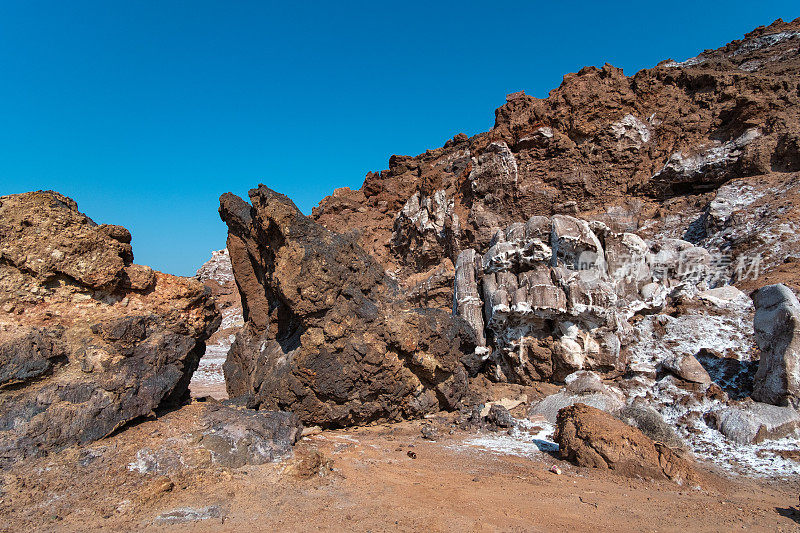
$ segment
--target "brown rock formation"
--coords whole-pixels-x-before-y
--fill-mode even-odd
[[[570,214],[601,220],[619,232],[643,229],[645,238],[654,235],[684,239],[726,252],[733,261],[756,252],[766,255],[762,271],[778,267],[786,256],[800,251],[798,246],[769,246],[764,234],[786,234],[777,229],[798,220],[799,120],[800,19],[787,23],[779,20],[721,48],[682,62],[666,61],[628,77],[611,65],[588,67],[567,76],[545,100],[514,92],[496,112],[493,130],[470,138],[460,133],[440,147],[415,157],[392,155],[388,170],[368,174],[360,190],[339,189],[314,209],[314,219],[334,231],[360,228],[359,244],[397,277],[402,288],[411,275],[429,271],[446,257],[455,264],[459,250],[471,248],[485,254],[496,231],[536,215]],[[734,190],[721,195],[719,209],[713,209],[714,191],[730,181]],[[765,218],[748,205],[784,205]],[[725,277],[741,283],[749,282],[733,269]]]
[[[235,278],[241,294],[246,324],[235,340],[224,368],[230,397],[249,396],[249,406],[293,410],[306,423],[327,426],[339,426],[418,416],[440,409],[455,409],[466,389],[466,372],[460,360],[462,351],[470,354],[475,343],[462,321],[438,309],[413,309],[383,269],[357,244],[352,236],[333,233],[303,216],[289,199],[261,185],[249,192],[252,206],[229,192],[221,197],[220,215],[229,227],[228,244]]]
[[[689,483],[696,484],[700,478],[687,460],[680,457],[664,443],[654,442],[643,434],[640,430],[630,426],[604,411],[582,404],[576,404],[562,409],[558,415],[555,439],[559,444],[561,457],[581,466],[613,470],[626,476],[659,479],[670,479],[680,484]]]
[[[132,263],[131,234],[122,226],[98,225],[79,211],[74,201],[55,192],[39,192],[0,197],[0,463],[22,458],[75,443],[83,443],[102,438],[136,418],[151,414],[157,408],[178,404],[188,396],[188,382],[204,349],[204,342],[219,324],[219,318],[202,284],[194,280],[166,275]]]

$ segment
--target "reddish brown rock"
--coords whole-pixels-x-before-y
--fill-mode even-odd
[[[612,415],[581,403],[563,408],[558,414],[556,431],[554,437],[559,446],[560,456],[580,466],[612,470],[627,476],[657,479],[669,479],[681,484],[696,484],[699,480],[699,476],[688,460],[679,456],[664,443],[654,442],[637,429],[626,424]]]
[[[466,389],[466,372],[459,358],[474,349],[474,338],[462,321],[439,309],[413,308],[398,287],[370,255],[357,244],[353,236],[333,233],[304,216],[289,199],[261,185],[249,192],[252,205],[229,193],[221,197],[220,215],[229,227],[228,243],[234,275],[241,294],[246,325],[235,340],[224,367],[228,391],[231,397],[247,397],[249,406],[294,411],[306,423],[330,427],[421,416],[432,411],[456,408]]]
[[[393,155],[386,170],[368,174],[360,190],[340,189],[320,203],[312,216],[330,230],[343,232],[358,227],[358,243],[389,271],[397,271],[399,281],[428,270],[445,257],[455,264],[459,251],[472,248],[485,255],[495,231],[537,215],[567,214],[602,220],[615,232],[630,232],[646,225],[645,238],[658,234],[729,251],[735,266],[737,258],[763,254],[762,272],[778,267],[787,255],[800,253],[797,243],[769,246],[798,221],[800,154],[797,140],[800,133],[797,45],[800,19],[759,28],[738,41],[683,62],[666,61],[628,77],[612,66],[588,67],[567,75],[545,100],[514,92],[496,112],[492,130],[470,137],[462,134],[416,157]],[[703,229],[709,205],[720,185],[736,183],[723,219],[726,231]],[[733,268],[724,276],[740,283],[750,282]]]
[[[207,339],[220,320],[204,287],[197,281],[154,272],[149,267],[133,264],[129,232],[120,226],[99,225],[77,210],[76,202],[56,192],[43,191],[0,197],[0,464],[78,443],[100,439],[130,422],[163,407],[179,404],[189,396],[187,387]]]

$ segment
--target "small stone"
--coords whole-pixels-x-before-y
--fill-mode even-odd
[[[496,405],[492,405],[487,416],[487,422],[501,428],[510,428],[515,426],[516,422],[507,409],[501,405],[494,404]]]
[[[437,429],[432,425],[428,424],[424,424],[420,429],[423,439],[435,441],[439,437],[439,433]]]

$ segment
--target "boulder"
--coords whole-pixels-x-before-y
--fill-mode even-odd
[[[588,371],[579,371],[565,377],[566,387],[557,393],[546,397],[537,404],[532,407],[529,414],[533,416],[542,416],[550,422],[555,424],[559,412],[564,408],[579,403],[591,406],[613,414],[623,408],[625,399],[623,394],[617,389],[605,385],[596,373]]]
[[[710,376],[706,370],[694,356],[686,354],[675,354],[662,361],[661,365],[663,369],[686,381],[701,385],[710,385],[712,381]]]
[[[509,412],[504,406],[497,404],[491,406],[487,415],[487,422],[501,428],[510,428],[515,426],[516,424],[514,419]]]
[[[642,433],[655,442],[662,443],[673,449],[682,449],[686,448],[686,444],[676,433],[674,427],[667,423],[661,415],[654,409],[645,405],[631,405],[620,410],[616,415],[622,421],[631,426],[638,428]]]
[[[752,398],[758,401],[775,405],[800,407],[800,303],[791,289],[781,284],[764,286],[753,294],[753,299],[756,311],[754,319],[755,339],[761,353],[758,369],[755,376]]]
[[[627,476],[654,479],[669,479],[679,484],[691,483],[696,484],[700,479],[689,461],[679,456],[665,444],[653,441],[637,429],[626,424],[608,413],[584,404],[575,404],[559,411],[554,439],[559,445],[559,452],[561,457],[579,466],[611,470]]]
[[[747,402],[740,405],[729,406],[706,414],[705,418],[707,423],[719,431],[729,439],[738,444],[755,444],[763,441],[781,438],[797,432],[800,427],[800,415],[793,408],[776,406],[759,402]]]
[[[79,443],[90,442],[104,437],[135,420],[164,407],[178,405],[188,397],[188,383],[204,351],[205,341],[221,321],[210,297],[200,281],[157,273],[148,267],[132,264],[131,234],[122,226],[98,225],[78,210],[76,202],[50,190],[0,197],[0,465]]]
[[[291,455],[292,447],[301,437],[304,428],[294,413],[267,411],[258,411],[219,404],[210,404],[203,412],[199,422],[203,429],[198,434],[200,446],[210,451],[213,462],[229,468],[238,468],[245,465],[256,465],[276,461]]]
[[[304,216],[288,198],[262,185],[250,191],[251,205],[229,192],[220,198],[220,215],[229,227],[228,244],[234,275],[242,297],[245,326],[237,335],[224,366],[229,396],[247,398],[249,407],[294,411],[305,424],[335,427],[421,416],[440,409],[456,409],[467,388],[467,375],[461,360],[462,354],[475,352],[475,336],[463,320],[439,309],[413,308],[398,287],[370,255],[357,244],[353,236],[333,233]]]

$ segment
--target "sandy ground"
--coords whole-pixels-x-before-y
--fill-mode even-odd
[[[155,420],[147,421],[95,444],[28,461],[2,473],[0,512],[0,531],[311,531],[610,531],[800,531],[799,479],[752,479],[717,475],[704,468],[708,480],[702,488],[682,487],[673,483],[624,478],[613,473],[575,467],[533,446],[510,451],[504,434],[467,432],[453,428],[451,414],[432,421],[442,433],[436,442],[421,438],[421,421],[326,432],[304,438],[295,448],[294,457],[280,463],[229,469],[219,467],[192,446],[192,430],[201,404],[195,403]],[[152,471],[143,472],[140,459],[144,450],[158,458]],[[551,466],[559,466],[561,475],[550,472]]]

